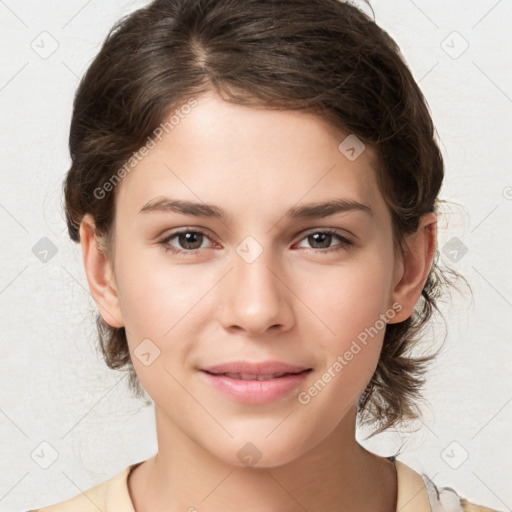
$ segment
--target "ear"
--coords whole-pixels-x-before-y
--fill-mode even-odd
[[[437,220],[434,213],[423,214],[420,220],[419,227],[415,233],[409,235],[405,238],[404,257],[402,261],[398,261],[395,270],[395,276],[394,287],[391,298],[392,304],[401,304],[401,310],[387,323],[397,323],[405,320],[410,317],[422,291],[430,271],[436,249],[437,235]]]
[[[92,296],[104,321],[112,327],[122,327],[124,324],[117,293],[115,285],[114,275],[106,255],[101,249],[100,242],[96,235],[95,224],[91,215],[87,214],[82,219],[79,232],[85,271]]]

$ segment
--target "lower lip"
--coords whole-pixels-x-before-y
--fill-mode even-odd
[[[224,375],[214,375],[204,371],[201,372],[210,384],[220,391],[233,398],[238,401],[250,404],[262,404],[271,402],[287,396],[299,387],[307,377],[311,370],[307,370],[300,373],[288,375],[272,379],[262,381],[254,380],[244,380],[231,378]]]

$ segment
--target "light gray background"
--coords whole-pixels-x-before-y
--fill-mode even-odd
[[[14,512],[65,500],[109,478],[129,464],[151,457],[157,449],[152,407],[129,397],[123,375],[109,370],[95,351],[94,305],[87,288],[79,246],[69,241],[61,208],[61,183],[68,166],[67,139],[74,92],[80,79],[114,21],[147,2],[80,0],[55,2],[0,0],[1,77],[0,84],[2,155],[2,185],[0,189],[0,223],[2,231],[0,287],[1,334],[0,457],[0,510]],[[423,418],[411,432],[389,432],[364,442],[365,431],[357,434],[363,445],[385,456],[403,447],[398,459],[429,475],[438,486],[451,486],[472,501],[502,510],[512,510],[512,452],[511,448],[512,396],[510,369],[512,346],[510,323],[512,305],[511,254],[512,177],[510,171],[512,135],[511,35],[512,6],[510,0],[454,1],[396,0],[373,2],[377,20],[398,42],[429,102],[446,163],[446,178],[441,197],[454,202],[441,220],[439,246],[444,260],[466,275],[474,294],[454,295],[443,308],[449,326],[443,354],[428,375]],[[58,252],[36,256],[41,238],[48,237]],[[444,333],[440,324],[437,335],[439,344]],[[449,241],[456,253],[443,250]]]

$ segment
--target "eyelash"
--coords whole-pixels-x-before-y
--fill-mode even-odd
[[[322,254],[328,254],[336,253],[347,250],[347,246],[354,246],[353,242],[347,238],[341,235],[338,231],[330,229],[326,229],[324,230],[319,230],[306,233],[300,241],[301,241],[315,234],[319,233],[329,235],[333,235],[340,239],[341,243],[333,247],[325,249],[320,249],[310,248],[309,250]],[[158,243],[164,248],[166,252],[170,252],[174,254],[182,254],[193,255],[202,249],[187,250],[178,249],[168,244],[174,238],[181,234],[192,233],[205,235],[204,236],[209,239],[208,235],[203,231],[186,228],[172,233]]]

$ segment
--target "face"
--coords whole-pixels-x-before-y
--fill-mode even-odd
[[[289,462],[327,438],[353,407],[376,369],[384,335],[385,320],[397,321],[400,308],[393,291],[399,275],[394,257],[391,218],[376,182],[376,156],[369,146],[354,160],[356,152],[338,147],[348,135],[336,130],[314,115],[293,111],[258,110],[228,103],[211,93],[197,97],[198,104],[174,126],[116,187],[114,284],[134,366],[142,385],[155,403],[157,422],[176,429],[219,458],[233,464],[243,465],[239,450],[249,442],[261,452],[260,465],[272,466]],[[338,208],[311,208],[316,205],[337,201]],[[191,202],[198,206],[178,206],[172,201]]]

